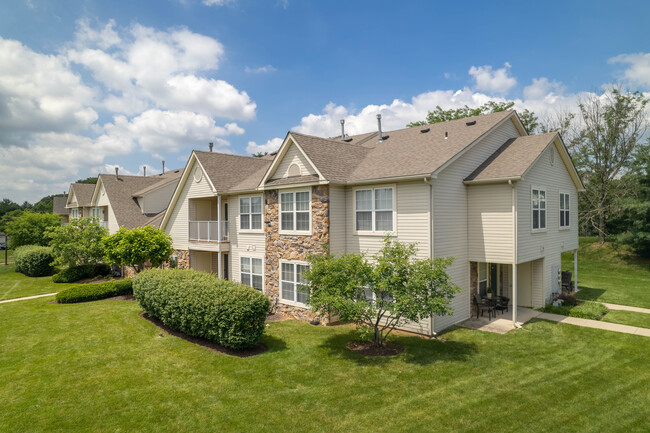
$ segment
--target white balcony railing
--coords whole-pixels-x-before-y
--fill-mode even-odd
[[[228,242],[228,221],[189,221],[189,240],[192,241],[219,242]],[[219,226],[221,230],[219,234]]]

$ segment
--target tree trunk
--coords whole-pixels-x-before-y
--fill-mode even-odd
[[[605,219],[604,210],[601,206],[601,210],[600,208],[598,214],[599,219],[598,226],[599,243],[602,244],[605,242],[605,226],[606,222]]]
[[[375,327],[374,330],[374,335],[373,342],[376,347],[381,347],[380,335],[378,327]]]

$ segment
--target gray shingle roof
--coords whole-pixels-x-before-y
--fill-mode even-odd
[[[151,176],[151,178],[157,178],[158,182],[140,190],[133,193],[133,197],[140,197],[153,190],[170,183],[179,181],[184,171],[184,168],[182,169],[171,170],[159,175]]]
[[[60,215],[68,215],[70,210],[65,207],[67,202],[67,196],[59,196],[53,198],[53,213]]]
[[[73,183],[71,186],[77,200],[77,205],[80,207],[86,207],[91,205],[92,198],[95,188],[96,184],[92,184]]]
[[[517,178],[521,177],[553,140],[557,133],[551,132],[545,134],[526,136],[510,139],[485,161],[471,174],[464,180],[467,182],[477,182],[511,178]]]
[[[119,177],[109,174],[100,174],[99,177],[104,187],[119,226],[124,226],[128,228],[133,228],[146,225],[151,218],[155,217],[159,213],[149,214],[143,214],[133,194],[150,186],[158,184],[162,180],[157,176],[135,176],[119,175]]]
[[[319,179],[319,175],[305,175],[301,176],[282,178],[267,181],[265,184],[266,187],[297,184],[317,182]]]
[[[512,115],[512,110],[490,114],[455,120],[429,125],[384,132],[381,143],[376,132],[350,137],[345,141],[329,138],[321,138],[290,132],[293,137],[327,180],[334,182],[348,183],[367,180],[431,174],[503,120]]]
[[[194,151],[197,158],[212,183],[219,193],[238,191],[253,190],[259,185],[266,171],[273,161],[265,158],[251,157],[214,152]]]

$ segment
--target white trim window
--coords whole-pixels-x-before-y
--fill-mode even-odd
[[[560,228],[570,228],[570,194],[561,192],[559,196],[560,201],[559,202],[559,224]]]
[[[360,189],[355,191],[355,231],[360,232],[392,232],[394,229],[394,187],[380,187],[382,188]]]
[[[307,301],[309,294],[308,286],[305,284],[304,275],[305,271],[309,268],[309,265],[305,264],[289,262],[281,262],[281,271],[280,275],[281,283],[281,288],[280,292],[282,300],[298,304],[305,305]]]
[[[310,232],[310,210],[311,206],[310,199],[311,191],[292,191],[290,192],[284,192],[280,193],[280,230],[286,232]]]
[[[546,191],[542,189],[533,188],[531,196],[532,220],[532,230],[546,230]]]
[[[78,208],[72,208],[70,214],[71,218],[76,219],[80,218],[79,217],[79,213]]]
[[[479,293],[482,297],[487,294],[488,280],[488,264],[483,262],[478,262],[478,286]]]
[[[240,279],[241,283],[249,286],[259,291],[263,291],[263,267],[261,258],[241,257],[240,260],[241,265],[240,272]]]
[[[262,197],[258,196],[252,197],[240,197],[240,230],[262,230]]]

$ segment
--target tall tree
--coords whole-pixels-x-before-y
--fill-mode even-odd
[[[437,123],[469,117],[505,111],[513,109],[515,103],[511,101],[502,102],[490,101],[480,106],[473,108],[466,105],[464,107],[455,109],[444,109],[438,105],[433,111],[429,111],[425,120],[408,123],[407,127],[420,126]],[[528,133],[534,133],[539,125],[538,119],[533,112],[525,109],[518,115]]]
[[[650,257],[650,137],[645,145],[640,145],[629,173],[620,180],[624,182],[630,182],[634,189],[634,196],[622,201],[622,210],[625,233],[619,236],[618,240],[623,243],[627,244],[638,254],[644,257]]]
[[[604,243],[607,232],[607,221],[614,208],[615,198],[627,194],[623,183],[617,181],[628,169],[641,138],[647,130],[648,124],[645,108],[649,101],[641,92],[625,92],[617,88],[599,95],[593,95],[580,101],[578,119],[581,124],[581,130],[571,145],[573,157],[584,181],[586,190],[583,196],[584,203],[581,218],[589,223],[598,234],[600,243]]]
[[[9,238],[10,247],[15,248],[25,245],[34,245],[47,246],[49,240],[46,235],[49,230],[61,225],[61,220],[59,216],[51,213],[42,214],[36,213],[28,209],[12,220],[5,224],[5,231]]]
[[[16,203],[9,199],[6,198],[1,201],[0,202],[0,217],[1,217],[5,214],[12,211],[19,210],[21,206],[17,203]]]
[[[89,177],[85,179],[80,179],[75,182],[75,183],[88,184],[96,184],[98,179],[97,177]]]

